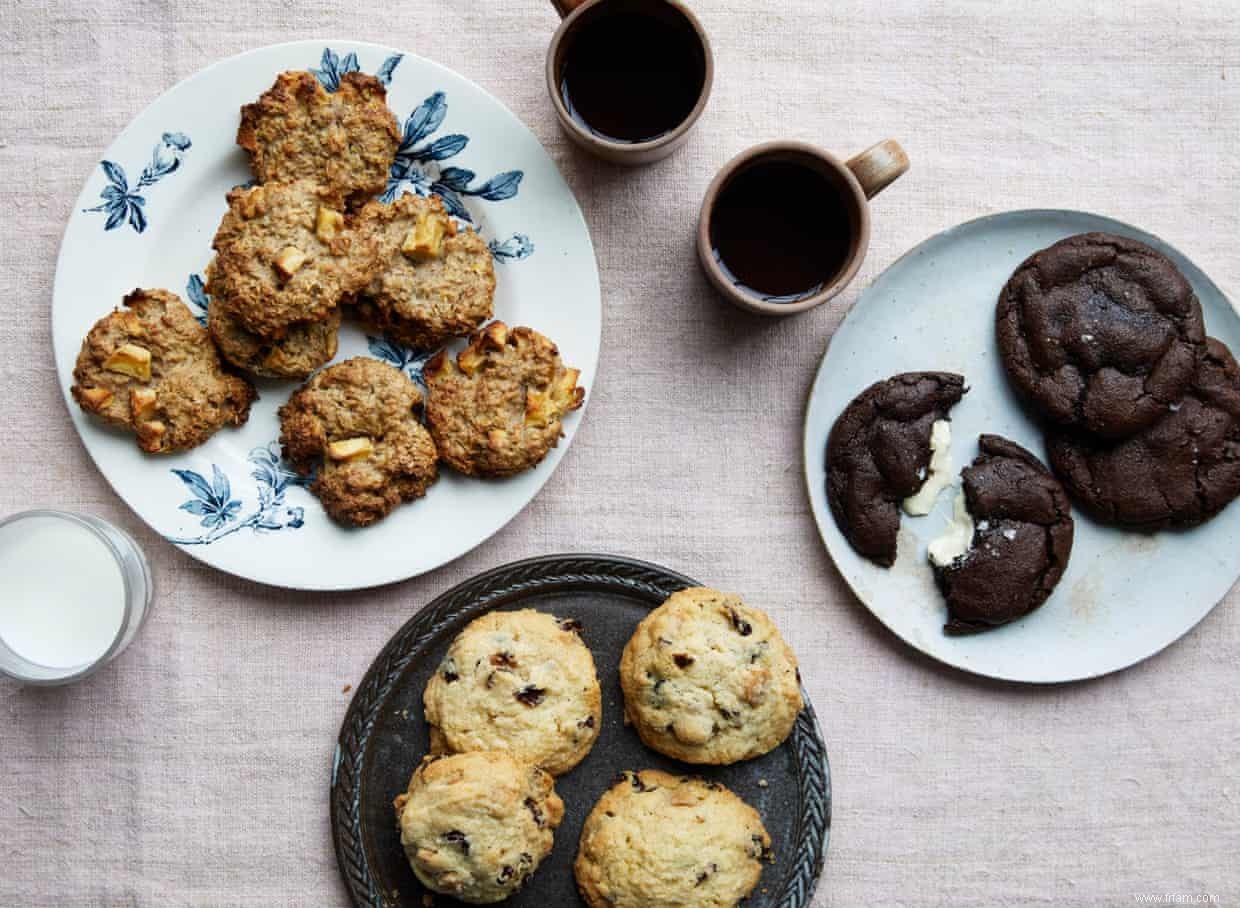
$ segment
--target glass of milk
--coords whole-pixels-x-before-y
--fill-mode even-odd
[[[146,559],[131,537],[116,527],[91,516],[48,510],[31,510],[0,520],[0,672],[29,684],[64,684],[84,678],[119,655],[136,635],[149,608],[153,588]]]

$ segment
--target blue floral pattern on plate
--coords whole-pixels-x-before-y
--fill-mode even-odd
[[[197,320],[204,328],[208,326],[208,308],[211,300],[206,292],[204,278],[196,272],[189,276],[186,287],[186,294],[189,307]]]
[[[304,525],[304,508],[285,504],[285,494],[290,487],[308,485],[313,477],[302,477],[286,467],[281,458],[278,443],[272,442],[266,446],[253,449],[246,460],[254,467],[251,476],[257,481],[257,502],[253,512],[241,517],[242,501],[233,497],[232,486],[226,474],[215,464],[211,465],[212,475],[210,480],[193,470],[175,469],[171,471],[187,488],[192,497],[180,505],[180,509],[201,518],[200,525],[207,531],[196,536],[166,537],[168,541],[180,545],[201,545],[210,544],[244,529],[260,533],[299,528]]]
[[[438,195],[451,215],[472,226],[475,221],[461,197],[473,197],[494,203],[517,196],[524,172],[520,170],[505,171],[475,185],[476,172],[462,167],[442,166],[438,163],[461,154],[470,140],[465,134],[453,133],[432,140],[431,136],[442,126],[447,114],[448,106],[445,93],[440,90],[424,100],[404,122],[402,139],[389,174],[387,187],[381,198],[389,203],[408,190],[424,196],[432,194]],[[318,68],[309,68],[326,90],[332,92],[337,90],[345,73],[361,71],[356,52],[348,52],[343,57],[328,47],[323,50]],[[526,234],[518,233],[503,241],[493,240],[488,244],[496,261],[505,263],[523,260],[534,252],[534,244]],[[404,55],[394,54],[385,59],[376,73],[376,78],[385,86],[389,85],[393,74]]]
[[[369,350],[372,356],[389,363],[407,374],[410,379],[416,384],[425,398],[428,393],[423,374],[424,366],[436,351],[422,351],[400,345],[386,336],[378,336],[366,335]]]
[[[86,212],[103,212],[107,214],[104,229],[109,232],[127,222],[140,235],[149,225],[145,208],[147,200],[141,192],[179,168],[185,154],[193,145],[188,136],[180,132],[165,132],[153,149],[150,163],[143,170],[136,185],[130,188],[125,171],[119,164],[105,159],[99,163],[109,184],[100,193],[102,202],[94,207],[82,209]]]

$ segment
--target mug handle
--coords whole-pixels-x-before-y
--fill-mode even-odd
[[[910,168],[909,157],[897,141],[888,139],[874,145],[847,161],[846,165],[859,182],[867,199],[872,199]],[[573,0],[552,0],[558,5],[563,2],[572,4]]]
[[[587,0],[551,0],[552,4],[562,18],[565,18]]]

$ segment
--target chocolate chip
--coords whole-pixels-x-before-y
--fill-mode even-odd
[[[677,653],[673,655],[673,660],[677,666],[682,669],[685,669],[694,664],[695,660],[692,656],[681,653]]]
[[[721,706],[717,708],[723,718],[728,721],[733,721],[738,717],[739,713],[736,711],[730,710]]]
[[[493,686],[496,673],[491,671],[487,676],[483,686],[487,689],[491,689]]]
[[[447,670],[442,673],[443,680],[448,683],[452,683],[459,680],[459,676],[456,672]]]
[[[519,857],[519,861],[523,868],[531,866],[533,863],[533,857],[528,853],[522,852]]]
[[[580,634],[583,626],[579,620],[571,618],[559,620],[559,626],[562,630]]]
[[[515,657],[510,653],[505,651],[501,651],[490,656],[490,664],[503,669],[511,669],[516,668],[517,664]]]
[[[618,785],[627,782],[635,791],[642,792],[655,791],[655,788],[647,786],[640,778],[637,773],[630,771],[624,771],[618,776],[613,784]]]
[[[579,728],[584,728],[591,729],[595,727],[595,718],[591,715],[581,720],[577,723]]]
[[[515,692],[514,695],[518,701],[531,708],[540,704],[545,696],[546,690],[533,685],[528,685]]]
[[[733,607],[729,606],[728,611],[731,622],[735,630],[742,636],[749,636],[752,632],[752,627],[749,622],[742,618]]]
[[[524,805],[531,813],[536,824],[539,828],[543,828],[545,824],[545,820],[543,812],[538,803],[531,798],[524,799]]]
[[[447,842],[458,845],[464,854],[469,854],[470,848],[470,844],[466,835],[462,832],[458,830],[452,830],[443,834],[443,839]]]
[[[500,873],[497,878],[497,884],[501,885],[507,883],[513,876],[515,872],[514,868],[510,865],[504,865],[501,869]]]
[[[698,873],[695,886],[699,886],[707,880],[710,876],[718,871],[718,865],[712,862],[708,867]]]
[[[773,860],[773,855],[769,847],[760,835],[751,834],[751,843],[747,851],[748,855],[755,859],[768,861]]]

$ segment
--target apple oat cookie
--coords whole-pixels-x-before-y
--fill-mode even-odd
[[[421,394],[404,372],[378,360],[358,356],[322,370],[294,393],[279,412],[283,453],[302,475],[316,475],[310,488],[333,519],[354,526],[366,526],[383,518],[401,503],[421,498],[437,477],[437,456],[434,443],[415,412],[421,402]]]
[[[423,350],[435,349],[452,337],[466,336],[492,316],[496,282],[492,254],[477,232],[468,229],[459,231],[439,198],[406,194],[390,204],[377,201],[369,202],[358,215],[358,229],[376,242],[378,266],[374,277],[357,298],[358,313],[363,322],[404,345]]]
[[[208,330],[222,357],[237,368],[260,377],[292,379],[304,379],[336,355],[341,315],[339,309],[331,311],[323,320],[293,323],[282,338],[271,340],[265,339],[249,331],[224,306],[210,306],[208,310]],[[207,269],[208,282],[214,271],[214,261]]]
[[[374,265],[373,245],[355,232],[342,213],[343,203],[337,193],[308,180],[236,188],[227,194],[229,206],[212,243],[217,255],[211,266],[209,285],[213,309],[220,307],[244,329],[266,340],[281,340],[294,325],[327,320],[343,298],[364,286]]]
[[[510,476],[537,465],[562,437],[562,417],[583,405],[584,390],[577,386],[578,369],[564,367],[556,347],[545,335],[526,327],[510,328],[496,320],[472,336],[469,345],[453,359],[443,350],[428,362],[424,373],[429,392],[427,422],[445,463],[464,474],[485,477]]]
[[[280,73],[272,87],[255,102],[242,107],[237,143],[250,154],[252,170],[260,183],[290,181],[312,176],[354,206],[383,192],[401,137],[399,126],[386,101],[386,90],[375,77],[357,72],[343,74],[337,91],[328,93],[310,71],[292,71]]]
[[[732,908],[753,891],[762,873],[763,861],[770,860],[770,838],[757,811],[719,782],[650,770],[623,773],[596,804],[584,823],[573,871],[579,890],[589,908]]]
[[[168,291],[135,289],[124,298],[124,309],[117,309],[98,321],[88,333],[77,359],[71,393],[81,407],[111,423],[134,430],[140,448],[147,453],[167,453],[189,449],[201,444],[224,425],[244,425],[257,392],[247,381],[224,371],[209,335],[178,296]]]
[[[693,764],[729,764],[766,754],[788,738],[802,705],[796,657],[765,613],[744,603],[738,596],[706,588],[690,588],[676,592],[641,621],[623,652],[619,670],[626,714],[647,746],[671,757]]]
[[[563,818],[564,806],[550,775],[501,751],[481,751],[448,756],[426,756],[413,774],[406,792],[393,801],[401,843],[415,875],[426,888],[471,904],[489,904],[507,898],[523,887],[552,849],[554,832]]]
[[[474,620],[455,638],[438,670],[430,677],[423,697],[434,752],[460,752],[480,750],[504,750],[557,776],[568,772],[589,753],[601,729],[601,694],[593,657],[580,636],[580,623],[527,608],[513,612],[493,611]]]

